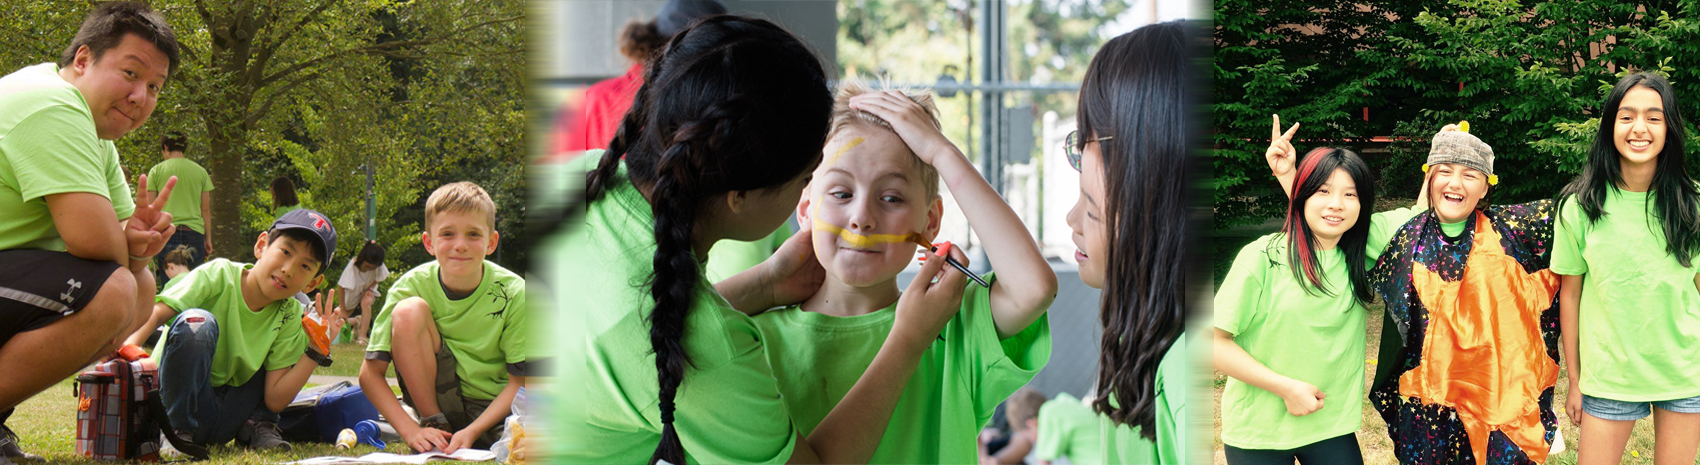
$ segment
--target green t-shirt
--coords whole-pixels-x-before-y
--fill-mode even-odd
[[[706,269],[708,280],[712,282],[718,282],[742,272],[763,262],[789,238],[794,234],[788,225],[782,225],[767,237],[754,241],[743,241],[723,240],[718,242],[710,251]]]
[[[1014,336],[1000,340],[992,317],[988,289],[969,281],[959,312],[945,325],[938,339],[926,350],[897,403],[881,441],[869,463],[975,463],[977,459],[977,434],[990,420],[996,407],[1033,378],[1049,359],[1051,343],[1047,314]],[[796,306],[772,310],[756,316],[782,396],[796,426],[805,436],[810,434],[856,383],[871,364],[893,327],[896,302],[887,308],[860,316],[840,317],[805,311]],[[984,276],[996,285],[993,273]]]
[[[1039,460],[1053,461],[1060,457],[1067,457],[1070,462],[1077,465],[1100,465],[1104,463],[1101,447],[1102,440],[1099,429],[1099,416],[1080,400],[1067,393],[1059,393],[1056,397],[1044,403],[1038,413],[1038,438],[1033,451]]]
[[[390,320],[394,307],[406,298],[419,297],[430,306],[433,321],[444,344],[454,356],[463,396],[470,399],[487,400],[496,398],[509,382],[509,365],[519,366],[528,359],[525,350],[526,332],[525,280],[518,275],[486,259],[480,284],[469,296],[459,300],[449,300],[439,279],[439,264],[433,261],[417,266],[397,279],[386,294],[385,303],[373,323],[367,352],[385,354],[390,351],[392,331]]]
[[[1335,293],[1331,296],[1314,289],[1309,294],[1288,268],[1285,237],[1280,232],[1256,239],[1239,251],[1228,274],[1214,296],[1214,326],[1234,336],[1235,342],[1255,359],[1277,373],[1314,385],[1328,396],[1322,409],[1305,416],[1290,416],[1280,396],[1230,377],[1222,394],[1222,439],[1225,444],[1244,449],[1291,449],[1356,431],[1360,426],[1364,381],[1367,310],[1355,299],[1342,250],[1316,251],[1319,274]]]
[[[129,218],[134,210],[133,195],[123,173],[115,144],[98,137],[91,112],[86,101],[77,89],[58,75],[58,67],[51,62],[21,69],[0,79],[0,250],[27,249],[66,251],[66,246],[56,228],[45,199],[48,195],[70,193],[93,193],[107,198],[113,205],[117,219]]]
[[[1666,251],[1666,240],[1656,212],[1648,204],[1648,193],[1612,189],[1603,204],[1604,215],[1592,225],[1573,197],[1563,202],[1555,225],[1551,269],[1559,275],[1583,275],[1579,317],[1580,388],[1586,395],[1630,402],[1672,400],[1700,395],[1700,379],[1692,375],[1700,365],[1700,294],[1695,285],[1696,268],[1683,268],[1675,257]]]
[[[213,359],[211,378],[213,386],[236,386],[246,383],[258,372],[292,367],[305,352],[308,340],[302,326],[303,306],[294,299],[287,298],[272,302],[257,312],[249,310],[242,297],[241,284],[242,276],[252,265],[221,259],[215,259],[177,277],[156,296],[155,301],[166,305],[179,313],[189,309],[203,309],[212,314],[219,327],[219,336]],[[161,353],[167,339],[162,335],[153,353]]]
[[[645,463],[659,442],[661,429],[656,369],[646,317],[655,304],[645,284],[653,269],[652,206],[627,180],[623,163],[604,196],[588,204],[583,216],[551,240],[538,261],[557,310],[558,334],[573,340],[558,341],[562,384],[555,392],[556,411],[575,419],[554,425],[553,437],[564,438],[556,463]],[[736,311],[703,280],[685,319],[683,346],[691,361],[675,397],[675,427],[690,463],[781,463],[789,458],[796,444],[796,431],[780,397],[757,326],[749,316]],[[587,152],[556,173],[581,178],[601,155],[600,150]]]
[[[174,225],[187,228],[204,234],[206,230],[202,213],[202,194],[212,191],[214,187],[206,170],[197,163],[186,158],[171,158],[156,164],[149,172],[148,189],[156,192],[162,189],[171,176],[177,176],[178,182],[162,210],[172,215]]]
[[[1448,223],[1442,222],[1440,225],[1443,234],[1448,237],[1458,237],[1464,230],[1468,222],[1468,219],[1454,223]]]
[[[1188,355],[1195,351],[1188,345],[1188,340],[1183,333],[1166,352],[1160,362],[1154,381],[1157,390],[1154,407],[1155,415],[1156,441],[1144,439],[1133,426],[1115,424],[1109,417],[1094,414],[1098,436],[1100,446],[1097,459],[1104,463],[1121,464],[1185,464],[1192,457],[1188,449],[1187,434],[1192,420],[1185,407],[1188,397],[1194,391],[1192,369],[1197,362]],[[1109,403],[1116,408],[1119,404],[1112,395]],[[1040,434],[1045,434],[1041,427]]]

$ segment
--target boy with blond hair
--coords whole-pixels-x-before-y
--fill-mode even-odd
[[[449,453],[468,447],[486,449],[501,436],[502,424],[527,371],[524,347],[525,283],[519,275],[484,259],[497,248],[499,235],[495,229],[495,202],[481,187],[467,181],[440,186],[427,200],[422,244],[437,260],[420,265],[400,276],[390,289],[375,322],[359,378],[363,391],[409,446],[420,452],[439,450]],[[411,405],[421,418],[416,422],[406,414],[384,380],[384,372],[394,362],[405,402]]]
[[[940,133],[930,97],[920,92],[874,91],[856,79],[841,83],[822,160],[795,210],[801,223],[809,225],[815,254],[826,274],[818,292],[800,304],[767,311],[754,317],[786,407],[800,434],[811,435],[872,364],[895,324],[900,289],[897,278],[918,250],[915,241],[930,242],[938,235],[944,208],[939,186],[947,187],[983,244],[998,244],[985,250],[993,272],[982,276],[989,285],[967,284],[959,309],[927,349],[892,412],[891,421],[869,463],[974,463],[979,459],[975,435],[991,418],[996,404],[1029,382],[1050,358],[1050,328],[1045,313],[1056,293],[1056,279],[1024,225],[954,145]],[[953,246],[947,242],[928,248],[944,252]]]

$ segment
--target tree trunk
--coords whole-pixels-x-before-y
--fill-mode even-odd
[[[209,146],[210,151],[209,166],[214,188],[212,192],[212,215],[214,221],[208,226],[213,238],[213,249],[208,255],[241,261],[248,258],[243,252],[244,245],[251,244],[254,239],[240,237],[243,227],[241,216],[241,204],[244,197],[242,178],[243,156],[245,145],[241,136],[245,132],[238,128],[226,127],[221,121],[207,120],[207,128],[211,140]]]

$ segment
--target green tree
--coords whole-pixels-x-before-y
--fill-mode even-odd
[[[190,156],[208,167],[215,184],[211,229],[215,242],[212,255],[241,258],[272,217],[266,185],[277,175],[297,179],[305,205],[326,212],[341,233],[339,257],[350,257],[365,235],[365,163],[374,168],[379,241],[390,249],[392,266],[422,262],[407,252],[418,249],[419,214],[406,210],[423,204],[423,195],[443,182],[466,179],[478,181],[510,209],[506,218],[523,218],[519,177],[523,164],[523,3],[517,0],[366,1],[324,0],[297,2],[163,0],[153,2],[179,34],[184,60],[166,87],[150,123],[118,143],[128,173],[139,173],[158,161],[157,139],[168,130],[181,130],[191,136]],[[85,14],[90,3],[34,0],[10,4],[0,14],[0,36],[13,46],[0,51],[0,64],[8,70],[56,58]],[[520,232],[511,219],[505,231]]]
[[[1665,70],[1680,98],[1700,90],[1700,79],[1691,76],[1700,64],[1700,5],[1692,1],[1622,3],[1596,0],[1536,2],[1465,0],[1445,2],[1359,2],[1357,8],[1334,9],[1335,3],[1216,1],[1216,65],[1214,87],[1216,221],[1219,227],[1249,223],[1276,216],[1285,204],[1261,159],[1272,112],[1283,116],[1283,123],[1301,122],[1301,150],[1320,145],[1362,146],[1371,136],[1393,136],[1388,155],[1371,162],[1381,173],[1378,192],[1397,197],[1415,195],[1430,136],[1443,124],[1468,119],[1473,133],[1494,147],[1499,181],[1489,199],[1500,204],[1552,197],[1580,167],[1587,145],[1593,141],[1601,104],[1611,85],[1630,68]],[[1692,105],[1679,98],[1687,113],[1693,114]]]

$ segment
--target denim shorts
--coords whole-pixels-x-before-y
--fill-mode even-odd
[[[1584,394],[1582,401],[1582,408],[1587,414],[1604,420],[1625,421],[1632,421],[1644,418],[1650,414],[1653,407],[1676,413],[1700,413],[1700,396],[1672,400],[1643,402],[1628,402],[1595,397]]]

